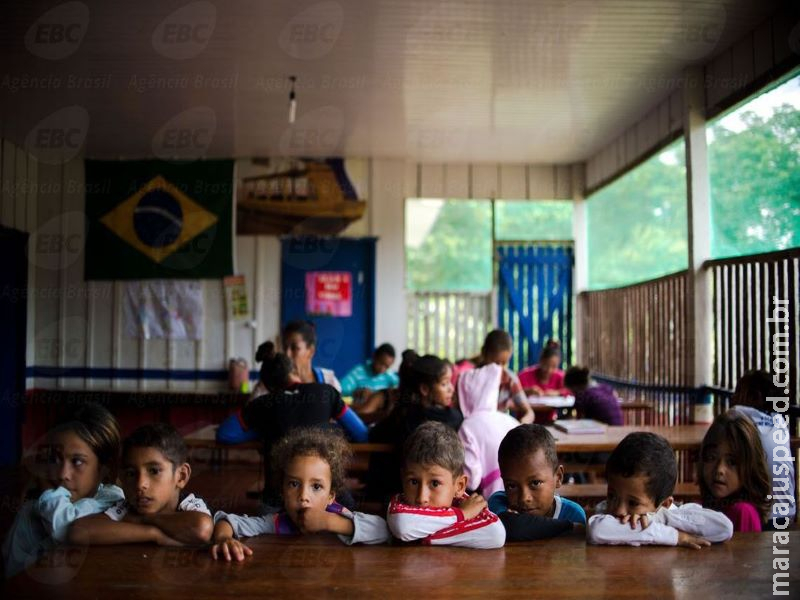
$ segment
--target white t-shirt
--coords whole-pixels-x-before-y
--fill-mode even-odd
[[[197,511],[211,516],[211,513],[206,504],[203,500],[193,494],[187,494],[179,503],[177,511]],[[127,500],[121,500],[104,512],[108,517],[115,521],[121,521],[132,507]]]

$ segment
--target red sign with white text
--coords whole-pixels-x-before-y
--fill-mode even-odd
[[[348,272],[307,272],[306,277],[306,312],[312,315],[319,315],[341,317],[350,317],[352,313],[352,274]]]

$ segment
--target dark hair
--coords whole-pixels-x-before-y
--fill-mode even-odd
[[[341,433],[333,430],[316,427],[294,428],[274,446],[272,452],[272,471],[275,477],[274,482],[276,490],[282,487],[286,469],[289,463],[298,456],[314,456],[320,458],[329,465],[331,473],[331,491],[335,493],[344,489],[347,464],[353,454],[349,444]]]
[[[560,343],[556,340],[552,339],[548,339],[541,351],[539,360],[540,362],[548,359],[554,356],[561,357],[561,347]]]
[[[432,386],[436,384],[450,366],[449,362],[433,355],[426,355],[419,357],[406,359],[404,352],[404,361],[401,367],[400,396],[401,400],[413,404],[420,404],[422,400],[420,390],[422,386]],[[411,361],[403,373],[404,366],[407,360]]]
[[[510,335],[507,331],[500,329],[496,329],[489,332],[486,336],[481,349],[481,362],[485,361],[488,356],[505,351],[511,351],[513,347],[513,341]]]
[[[589,386],[590,381],[590,372],[589,368],[577,366],[572,366],[567,369],[564,378],[564,387],[568,388],[571,390],[581,390]]]
[[[270,341],[266,341],[259,346],[256,352],[255,359],[256,362],[263,362],[267,357],[275,353],[274,347],[275,347],[274,343]]]
[[[156,423],[139,427],[122,442],[122,453],[123,461],[129,451],[133,448],[154,448],[163,454],[172,464],[174,468],[187,462],[188,458],[188,449],[181,435],[170,425],[163,423]]]
[[[286,339],[293,334],[299,334],[308,346],[316,346],[317,339],[316,336],[316,329],[313,322],[305,320],[293,320],[286,324],[282,331],[282,336],[283,345],[286,346]]]
[[[106,468],[106,473],[103,479],[106,484],[116,482],[118,462],[120,450],[120,434],[118,422],[115,418],[105,407],[93,402],[88,402],[78,406],[68,417],[58,422],[56,426],[49,433],[53,434],[68,431],[72,431],[91,448],[97,457],[99,466]]]
[[[733,396],[731,400],[731,405],[739,405],[751,407],[764,412],[770,413],[774,412],[772,407],[767,401],[767,397],[783,396],[780,389],[776,386],[771,375],[766,370],[753,370],[746,371],[737,382]]]
[[[532,455],[541,449],[544,453],[545,458],[552,467],[554,472],[558,468],[559,464],[555,441],[552,435],[544,426],[537,424],[524,424],[511,429],[501,441],[498,451],[498,462],[502,470],[502,466],[516,459]]]
[[[427,421],[419,426],[405,442],[403,454],[403,466],[413,463],[423,465],[435,465],[445,468],[456,477],[463,475],[465,466],[465,455],[462,443],[453,429],[438,421]]]
[[[758,510],[762,520],[766,520],[770,511],[771,504],[766,498],[771,490],[771,480],[765,454],[758,430],[749,417],[735,410],[730,410],[717,416],[708,430],[701,445],[699,469],[699,486],[704,505],[714,508],[738,500],[743,500],[754,504]],[[726,441],[736,460],[736,467],[742,489],[733,497],[718,499],[713,496],[708,485],[703,476],[703,466],[710,446],[718,445],[722,441]]]
[[[294,370],[294,365],[287,355],[282,353],[276,353],[273,342],[266,342],[259,347],[259,352],[262,362],[260,370],[259,378],[266,388],[271,391],[284,389],[287,385],[289,376]]]
[[[617,446],[611,454],[606,465],[606,478],[613,474],[626,478],[637,476],[643,476],[647,479],[645,488],[651,500],[658,506],[673,494],[677,479],[677,465],[673,449],[665,438],[650,432],[634,432],[626,436]]]
[[[392,345],[388,343],[384,343],[377,347],[374,351],[373,356],[376,357],[380,355],[391,357],[393,360],[396,356],[395,350]]]

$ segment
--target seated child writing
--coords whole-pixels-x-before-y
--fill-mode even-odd
[[[721,513],[703,508],[690,502],[679,507],[674,504],[672,495],[677,479],[677,465],[673,451],[666,439],[653,433],[635,432],[625,437],[611,454],[606,466],[607,500],[597,509],[608,514],[596,514],[589,519],[587,529],[587,541],[593,544],[632,545],[678,545],[698,549],[713,542],[724,542],[732,537],[733,527],[730,520]]]
[[[758,430],[749,417],[735,410],[730,410],[717,416],[704,437],[701,447],[701,462],[699,466],[700,490],[704,506],[721,511],[733,522],[734,531],[761,531],[764,523],[771,513],[771,507],[767,497],[771,490],[771,483],[765,455]]]
[[[219,511],[214,516],[215,524],[211,554],[214,559],[242,560],[253,551],[238,538],[268,534],[283,535],[329,532],[337,534],[341,541],[349,545],[357,543],[378,544],[389,541],[390,537],[384,518],[349,510],[335,501],[337,492],[343,489],[347,462],[352,452],[346,440],[334,431],[315,428],[300,428],[292,431],[273,448],[272,467],[280,488],[284,508],[281,512],[260,516],[234,515]]]
[[[500,444],[498,456],[505,491],[498,491],[489,498],[489,509],[498,515],[506,530],[506,541],[524,541],[549,538],[571,530],[576,526],[586,526],[586,517],[583,508],[578,504],[555,493],[562,483],[565,468],[559,464],[554,438],[546,428],[537,424],[527,424],[511,429]]]
[[[84,516],[103,512],[123,498],[122,489],[110,484],[116,480],[116,466],[120,442],[119,428],[116,420],[102,405],[86,404],[74,411],[68,420],[63,421],[48,433],[46,446],[40,449],[43,470],[39,475],[38,487],[20,509],[3,545],[6,577],[11,577],[34,563],[44,552],[67,539],[70,524]]]
[[[488,510],[486,501],[478,494],[466,496],[467,478],[464,474],[464,451],[456,432],[442,423],[430,421],[419,426],[408,439],[404,447],[402,474],[403,493],[393,498],[389,506],[387,521],[392,534],[399,539],[406,542],[418,540],[427,545],[451,545],[485,549],[502,547],[505,541],[505,531],[497,516]]]
[[[125,498],[104,512],[75,521],[70,528],[69,541],[75,544],[112,544],[150,542],[166,545],[194,545],[205,544],[210,540],[213,529],[212,515],[201,498],[186,493],[185,488],[191,476],[191,468],[187,461],[188,451],[182,438],[172,426],[160,423],[139,427],[123,442],[121,480]]]

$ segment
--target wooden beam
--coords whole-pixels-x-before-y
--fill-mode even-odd
[[[703,263],[711,257],[710,189],[706,133],[704,72],[702,67],[692,67],[685,70],[683,85],[683,102],[684,136],[686,163],[688,252],[687,295],[686,309],[687,313],[686,375],[687,381],[673,383],[699,386],[710,382],[712,374],[711,331],[711,291],[709,270],[703,269]]]

